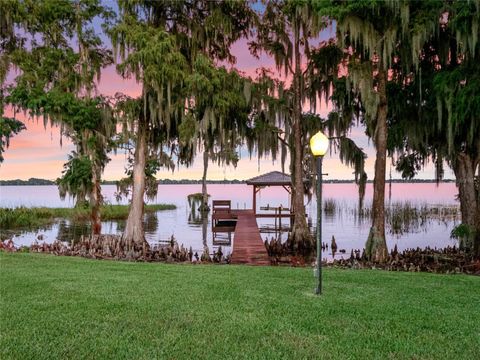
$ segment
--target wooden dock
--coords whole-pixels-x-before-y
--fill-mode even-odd
[[[231,257],[231,264],[237,264],[264,265],[270,265],[269,257],[264,244],[261,238],[255,215],[253,210],[232,210],[232,212],[237,218],[237,223],[235,228],[233,245],[233,249]]]

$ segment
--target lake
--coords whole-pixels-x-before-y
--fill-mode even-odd
[[[438,185],[431,183],[393,183],[390,196],[388,185],[386,191],[386,202],[392,214],[387,225],[387,242],[389,249],[396,245],[399,250],[427,246],[440,248],[455,245],[456,241],[450,238],[450,231],[461,221],[456,198],[457,190],[454,183],[442,183]],[[168,203],[177,205],[176,210],[162,211],[145,215],[145,229],[147,241],[152,244],[168,242],[172,236],[182,245],[200,254],[206,244],[211,252],[216,251],[219,245],[212,243],[211,218],[202,220],[197,212],[192,213],[187,199],[187,195],[201,191],[201,185],[194,185],[159,185],[157,199],[151,203]],[[329,244],[334,235],[339,249],[345,249],[345,255],[337,253],[336,257],[349,256],[351,249],[362,249],[368,236],[371,220],[358,211],[358,192],[356,184],[324,184],[323,191],[324,204],[328,207],[323,214],[323,240]],[[0,191],[0,207],[73,207],[72,199],[61,200],[56,186],[1,186]],[[69,241],[89,232],[89,224],[59,220],[50,226],[34,231],[18,231],[14,233],[2,229],[2,238],[11,237],[16,245],[29,245],[38,238],[48,243],[56,240]],[[252,188],[245,184],[213,184],[208,186],[210,200],[231,200],[232,208],[239,209],[252,208]],[[257,208],[268,206],[275,207],[281,206],[290,208],[290,200],[287,192],[281,187],[263,188],[257,196]],[[289,221],[282,219],[283,232],[276,230],[274,219],[257,219],[264,240],[276,237],[286,240]],[[114,234],[123,232],[125,221],[109,221],[102,223],[102,232]],[[117,203],[114,194],[117,188],[113,185],[104,185],[102,190],[105,200],[112,204],[128,204],[127,199]],[[316,199],[314,195],[309,202],[305,202],[312,233],[315,231]],[[403,215],[405,207],[409,209],[416,208],[422,214],[412,219]],[[372,196],[372,184],[367,184],[365,203],[366,208],[370,207]],[[221,246],[225,255],[231,252],[231,243],[225,235]],[[326,250],[324,258],[331,259],[333,255]],[[443,214],[444,209],[448,210],[447,215]]]

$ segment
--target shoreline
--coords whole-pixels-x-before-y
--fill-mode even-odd
[[[146,249],[127,249],[118,245],[119,237],[114,235],[101,235],[93,238],[85,237],[79,243],[70,245],[57,241],[51,244],[41,243],[35,243],[29,246],[16,247],[11,240],[0,241],[0,251],[10,253],[40,253],[63,257],[73,257],[120,262],[194,264],[210,264],[231,265],[231,254],[224,256],[221,246],[216,252],[210,253],[208,247],[204,248],[203,253],[193,252],[191,247],[186,248],[174,241],[163,246],[150,247]],[[322,261],[322,267],[350,270],[381,270],[387,272],[407,272],[445,274],[449,275],[462,274],[480,276],[480,259],[473,257],[454,246],[440,249],[425,248],[409,249],[399,252],[395,249],[391,251],[386,262],[382,263],[371,262],[366,259],[363,251],[362,256],[352,253],[350,258],[330,261]],[[253,267],[286,267],[313,268],[312,258],[290,255],[280,257],[269,253],[270,264]]]
[[[0,180],[0,187],[15,186],[56,186],[55,181],[40,179],[34,179],[42,181],[36,182],[37,181],[14,179],[16,180]],[[428,184],[455,183],[455,179],[447,179],[439,181],[428,179],[409,180],[393,179],[391,181],[387,181],[386,184],[392,183],[393,184],[422,184],[426,183]],[[187,179],[177,180],[164,179],[157,181],[158,185],[197,185],[202,184],[202,180],[185,180]],[[222,184],[229,185],[246,184],[247,180],[237,180],[206,180],[208,185]],[[323,184],[355,184],[355,180],[323,180]],[[113,180],[114,181],[103,181],[100,185],[116,185],[117,181]],[[367,184],[373,183],[373,180],[367,180]]]

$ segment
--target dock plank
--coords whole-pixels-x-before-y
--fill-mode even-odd
[[[245,210],[238,210],[234,212],[238,217],[234,235],[233,248],[231,259],[231,264],[269,265],[270,265],[268,254],[261,238],[255,215],[253,211]]]

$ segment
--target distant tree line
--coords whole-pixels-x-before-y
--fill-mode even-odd
[[[27,180],[22,180],[18,179],[12,180],[0,180],[0,186],[8,186],[29,185],[56,185],[55,181],[37,178],[30,178]]]
[[[12,180],[0,180],[0,186],[45,185],[56,185],[57,183],[51,180],[35,178],[31,178],[27,180],[16,179]],[[170,179],[161,179],[157,180],[158,185],[165,184],[202,184],[203,180],[182,179],[178,180]],[[436,183],[438,180],[430,179],[393,179],[391,183]],[[245,184],[246,180],[231,179],[233,180],[206,180],[206,184]],[[335,179],[333,180],[324,180],[325,183],[351,184],[356,182],[353,180],[349,180]],[[100,183],[103,185],[117,185],[118,181],[114,180],[105,180]],[[454,183],[455,179],[444,179],[440,182],[450,183]],[[374,181],[368,180],[367,183],[371,183]]]

